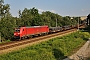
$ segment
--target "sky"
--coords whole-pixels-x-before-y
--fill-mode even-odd
[[[34,7],[38,9],[40,13],[44,11],[48,11],[59,14],[59,15],[64,16],[87,16],[90,12],[90,0],[4,0],[4,4],[10,4],[10,11],[13,16],[17,16],[18,18],[18,12],[19,10],[23,11],[25,9],[23,8],[27,8],[30,9]]]

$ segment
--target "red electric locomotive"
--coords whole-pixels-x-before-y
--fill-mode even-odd
[[[46,33],[50,32],[49,31],[49,30],[48,26],[34,26],[30,27],[20,27],[15,29],[14,36],[16,38],[23,39],[21,38],[29,37],[35,35]]]

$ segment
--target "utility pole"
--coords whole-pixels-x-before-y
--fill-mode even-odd
[[[89,18],[88,20],[88,27],[89,25]]]
[[[1,31],[0,33],[0,43],[1,41]]]
[[[1,41],[1,31],[0,33],[0,43]],[[0,17],[0,22],[1,20],[1,15]]]
[[[56,19],[56,28],[57,26],[57,17]]]
[[[79,30],[79,16],[78,18],[78,32]]]
[[[0,33],[0,43],[1,41],[1,31]],[[1,20],[1,15],[0,17],[0,22]]]
[[[1,8],[0,10],[0,22],[1,20]],[[1,41],[1,31],[0,33],[0,43]]]

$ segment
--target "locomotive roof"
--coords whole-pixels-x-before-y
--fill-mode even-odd
[[[24,27],[19,27],[14,29],[26,28],[31,28],[42,27],[49,27],[47,26],[25,26],[27,27],[23,26]]]
[[[38,27],[49,27],[47,26],[26,26],[26,28],[32,28],[35,27],[33,28]]]

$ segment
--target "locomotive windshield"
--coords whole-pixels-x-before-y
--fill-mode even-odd
[[[15,32],[20,32],[20,29],[15,29]]]

